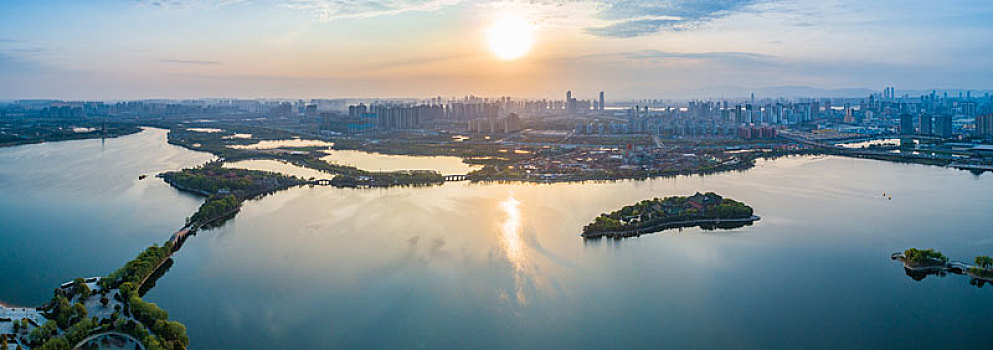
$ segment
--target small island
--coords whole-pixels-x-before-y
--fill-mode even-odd
[[[911,248],[904,251],[891,254],[891,258],[902,263],[906,274],[915,280],[921,280],[930,275],[944,276],[948,273],[968,276],[972,278],[971,283],[981,288],[985,283],[993,283],[993,258],[986,256],[976,256],[973,264],[960,261],[951,261],[942,253],[933,249],[923,249]]]
[[[947,267],[949,259],[940,252],[933,249],[924,249],[910,248],[901,253],[895,253],[892,258],[903,263],[906,269],[913,270],[943,269]]]
[[[731,228],[744,226],[761,219],[753,214],[753,209],[743,203],[709,192],[702,194],[698,192],[689,197],[676,196],[646,200],[624,207],[614,212],[602,214],[583,229],[582,237],[589,238],[611,237],[616,238],[635,236],[646,233],[656,232],[670,228],[700,226],[706,228]]]

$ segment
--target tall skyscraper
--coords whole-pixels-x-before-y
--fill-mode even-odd
[[[983,136],[993,136],[993,114],[987,114],[987,115],[976,116],[976,134]]]
[[[909,114],[905,113],[899,116],[900,120],[900,135],[910,135],[914,134],[914,123],[913,116]]]
[[[603,91],[600,91],[599,94],[599,108],[600,110],[604,110],[605,108],[605,96]]]
[[[918,121],[919,129],[918,134],[925,135],[929,135],[933,133],[932,122],[932,116],[926,113],[919,114]]]
[[[942,115],[934,117],[934,134],[941,137],[951,137],[953,132],[952,128],[953,126],[952,117],[947,115]]]

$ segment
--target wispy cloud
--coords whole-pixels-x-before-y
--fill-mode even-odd
[[[590,16],[596,23],[584,29],[588,34],[601,37],[632,37],[650,34],[665,30],[671,31],[692,29],[703,23],[745,10],[748,6],[772,0],[560,0],[282,0],[276,0],[279,6],[301,11],[322,21],[329,21],[346,18],[366,18],[397,15],[410,12],[422,12],[435,11],[462,4],[481,6],[514,4],[518,7],[535,7],[552,8],[558,11],[592,10]],[[133,0],[139,3],[155,7],[174,9],[217,7],[239,3],[245,0]]]
[[[663,28],[677,30],[682,26],[686,24],[684,20],[633,20],[629,21],[623,21],[606,26],[585,28],[585,32],[594,36],[607,37],[615,37],[622,38],[639,36],[660,31]]]
[[[342,18],[359,18],[395,15],[408,12],[425,11],[433,11],[450,6],[460,4],[464,0],[286,0],[282,5],[288,8],[306,11],[310,13],[321,20],[325,21]]]
[[[152,7],[172,9],[180,9],[205,8],[226,6],[242,2],[245,0],[133,0],[138,4]]]
[[[647,60],[670,59],[676,58],[679,59],[719,59],[745,61],[762,62],[772,61],[773,57],[767,55],[748,52],[705,52],[691,53],[673,52],[657,50],[643,50],[624,54],[624,56],[631,59]]]
[[[200,60],[173,59],[161,59],[157,62],[168,63],[178,64],[199,65],[217,65],[222,63],[218,61]]]
[[[674,30],[683,30],[692,28],[702,23],[733,14],[761,1],[762,0],[681,0],[659,1],[635,0],[602,0],[600,9],[596,15],[599,19],[615,22],[604,26],[587,28],[586,32],[593,35],[604,37],[631,37],[655,33],[665,29]],[[668,18],[645,19],[646,16],[664,16]]]

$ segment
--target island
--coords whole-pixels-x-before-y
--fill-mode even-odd
[[[753,209],[743,203],[709,192],[702,194],[698,192],[689,197],[675,196],[645,200],[622,208],[614,212],[602,214],[584,228],[581,236],[585,238],[596,238],[605,237],[618,238],[636,236],[646,233],[656,232],[671,228],[700,226],[706,228],[731,228],[745,226],[761,218],[753,214]]]
[[[905,268],[914,270],[943,269],[947,267],[949,259],[940,252],[933,249],[925,249],[909,248],[902,253],[895,253],[892,258],[903,263]]]
[[[913,279],[919,281],[930,275],[946,276],[948,273],[971,276],[971,284],[981,288],[987,283],[993,283],[993,258],[986,256],[975,256],[974,264],[958,261],[951,261],[942,253],[934,249],[925,249],[911,248],[904,251],[891,254],[891,259],[901,262],[907,275]]]

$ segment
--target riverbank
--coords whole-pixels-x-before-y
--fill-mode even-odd
[[[133,124],[112,123],[108,124],[77,120],[64,120],[28,119],[26,120],[0,121],[0,147],[8,147],[49,142],[93,139],[114,138],[134,134],[142,131],[143,129]]]

